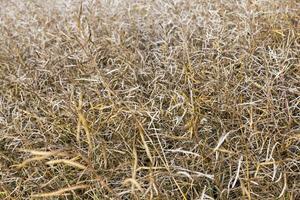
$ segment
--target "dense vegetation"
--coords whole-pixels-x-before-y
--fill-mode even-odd
[[[300,11],[300,2],[296,0],[254,0],[250,1],[230,0],[165,0],[106,0],[63,1],[59,0],[0,0],[0,199],[186,199],[300,199]]]

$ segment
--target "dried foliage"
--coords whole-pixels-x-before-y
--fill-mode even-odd
[[[81,1],[45,0],[0,0],[0,199],[203,199],[300,199],[300,11],[300,2],[296,0],[194,0],[190,1],[178,0],[85,0]]]

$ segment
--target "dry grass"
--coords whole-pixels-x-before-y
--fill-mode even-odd
[[[79,1],[47,0],[0,0],[0,199],[7,199],[218,199],[300,199],[300,10],[299,0],[254,0],[250,1],[228,0],[194,0],[190,1],[176,0],[126,0],[122,1],[88,0]]]

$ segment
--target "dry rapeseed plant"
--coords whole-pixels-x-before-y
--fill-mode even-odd
[[[300,2],[296,0],[222,0],[150,0],[80,0],[0,0],[0,199],[202,199],[300,199],[300,193]]]

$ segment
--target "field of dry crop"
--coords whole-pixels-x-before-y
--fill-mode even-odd
[[[264,200],[272,199],[293,200],[300,199],[300,0],[43,0],[0,0],[0,199],[10,200],[37,199],[96,199],[211,200],[241,199]]]

